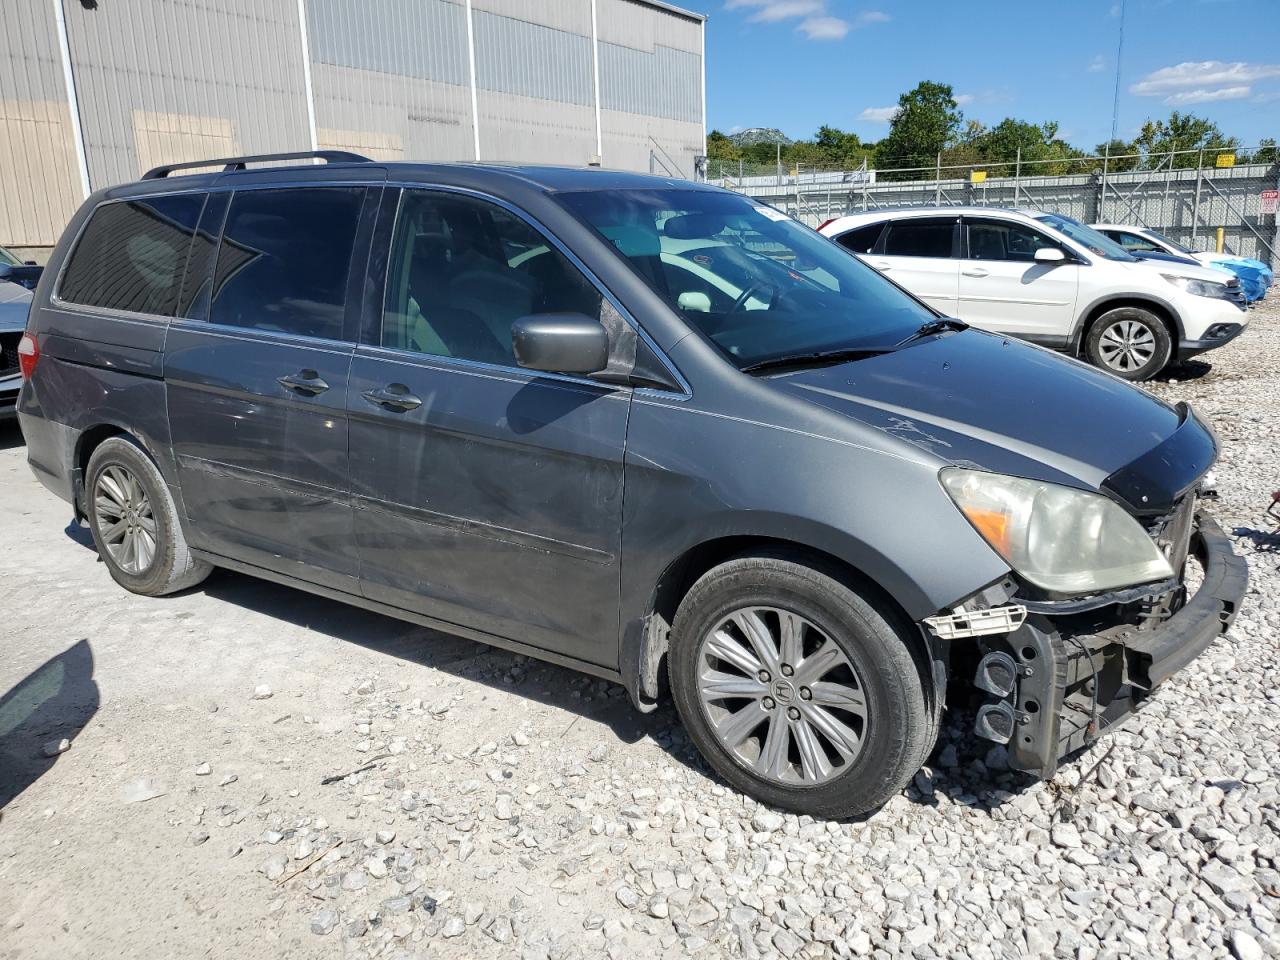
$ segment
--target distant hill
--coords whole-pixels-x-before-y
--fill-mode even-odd
[[[789,146],[794,142],[776,128],[770,128],[752,127],[729,135],[729,140],[739,147],[753,146],[759,144],[774,144],[779,143],[784,146]]]

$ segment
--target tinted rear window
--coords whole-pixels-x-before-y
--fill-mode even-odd
[[[178,297],[187,255],[204,200],[205,194],[186,194],[101,204],[92,214],[68,262],[57,293],[63,301],[86,306],[172,317]]]
[[[845,233],[836,238],[839,244],[852,252],[864,254],[870,253],[875,246],[885,226],[883,221],[858,228]]]
[[[884,249],[885,255],[942,258],[950,258],[952,254],[953,220],[905,220],[891,223]]]
[[[342,339],[348,272],[365,188],[320,187],[237,192],[232,198],[218,252],[209,318],[210,322],[329,339]]]

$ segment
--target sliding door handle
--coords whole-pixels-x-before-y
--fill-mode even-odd
[[[365,400],[372,404],[386,408],[404,411],[412,410],[422,405],[421,399],[409,392],[407,387],[402,384],[395,383],[387,386],[368,390],[361,393]]]
[[[286,388],[299,393],[313,396],[321,394],[329,389],[329,384],[320,377],[315,370],[304,369],[295,374],[278,377],[277,382]]]

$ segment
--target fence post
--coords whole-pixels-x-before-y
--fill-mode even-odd
[[[1098,202],[1098,208],[1097,212],[1098,222],[1108,222],[1105,213],[1105,208],[1107,184],[1109,165],[1110,141],[1105,147],[1104,156],[1104,163],[1102,172],[1101,185]]]
[[[936,155],[935,176],[935,206],[941,206],[941,156],[940,152]]]
[[[782,183],[781,146],[780,141],[776,143],[776,171],[777,185],[780,187]]]
[[[1192,249],[1194,250],[1198,235],[1199,215],[1202,184],[1203,148],[1200,148],[1198,155],[1193,208]]]
[[[1014,200],[1015,207],[1020,203],[1020,177],[1021,155],[1021,150],[1019,145],[1016,152],[1015,169]]]

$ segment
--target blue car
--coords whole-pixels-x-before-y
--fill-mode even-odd
[[[1196,264],[1229,272],[1238,278],[1247,302],[1252,303],[1262,299],[1273,282],[1275,272],[1262,261],[1215,252],[1195,252],[1149,228],[1130,225],[1095,224],[1093,228],[1119,243],[1133,255],[1149,259],[1163,259]]]

